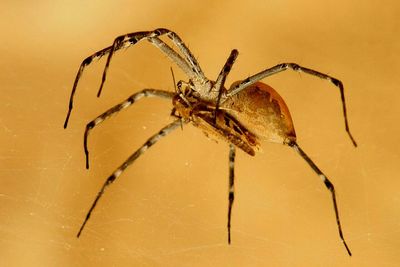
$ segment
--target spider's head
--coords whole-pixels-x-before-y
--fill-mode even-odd
[[[180,80],[177,84],[177,88],[176,93],[172,100],[174,108],[174,116],[189,120],[192,116],[193,112],[202,106],[203,102],[199,100],[196,94],[197,93],[194,89],[193,84],[184,82]]]
[[[193,110],[191,102],[188,99],[183,93],[176,93],[172,100],[173,106],[174,106],[172,115],[179,118],[188,119],[191,117],[192,110]]]

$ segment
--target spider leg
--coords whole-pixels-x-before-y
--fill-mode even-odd
[[[124,171],[130,165],[149,148],[153,145],[163,137],[164,137],[175,129],[181,124],[181,120],[176,120],[163,128],[156,134],[151,137],[137,150],[119,167],[111,174],[105,182],[99,191],[82,224],[77,234],[78,239],[79,238],[84,228],[99,200],[104,193],[105,189],[115,181]]]
[[[103,73],[102,80],[97,96],[100,96],[106,77],[107,71],[112,57],[114,52],[122,48],[131,46],[143,39],[147,39],[149,41],[163,52],[173,61],[192,79],[196,79],[201,78],[202,83],[207,81],[196,60],[189,50],[184,44],[180,38],[173,32],[164,28],[160,28],[153,31],[143,32],[138,32],[122,35],[116,38],[108,55],[107,61]],[[170,47],[158,37],[166,34],[181,51],[184,55],[186,59],[184,59]]]
[[[215,110],[214,113],[214,121],[216,121],[217,112],[219,108],[220,103],[222,94],[224,93],[224,86],[226,79],[227,76],[231,70],[232,67],[238,55],[238,50],[234,49],[233,49],[230,54],[227,60],[218,76],[214,86],[218,93]]]
[[[232,208],[234,200],[234,165],[236,150],[234,145],[230,144],[229,159],[229,194],[228,219],[227,227],[228,231],[228,244],[232,243],[231,242],[231,216]]]
[[[64,128],[66,128],[68,124],[69,119],[73,106],[73,100],[78,83],[79,80],[86,66],[90,64],[93,60],[98,59],[102,57],[110,52],[112,47],[111,46],[106,48],[105,48],[95,53],[83,60],[78,70],[71,93],[69,101],[69,107],[66,118],[64,124]]]
[[[73,100],[79,80],[86,66],[88,66],[93,60],[98,59],[106,55],[108,55],[106,64],[102,76],[102,81],[97,96],[100,96],[106,77],[112,56],[117,51],[123,48],[128,48],[143,39],[147,39],[162,51],[184,71],[189,77],[194,78],[195,74],[193,68],[189,66],[187,62],[176,52],[164,42],[157,37],[159,36],[171,32],[165,29],[160,29],[153,31],[139,32],[131,33],[117,37],[114,41],[113,45],[105,48],[95,53],[83,60],[78,70],[71,93],[69,103],[69,107],[64,124],[64,128],[67,127],[69,119],[73,106]],[[194,58],[190,61],[197,63]],[[180,49],[184,49],[179,46],[174,42]]]
[[[323,172],[322,172],[308,156],[298,145],[296,142],[292,142],[288,145],[290,146],[299,154],[320,177],[329,191],[331,192],[334,210],[339,233],[339,235],[349,255],[351,256],[352,254],[350,250],[345,241],[339,217],[339,213],[336,198],[335,190],[333,185]]]
[[[205,76],[199,64],[194,56],[179,36],[174,32],[167,29],[159,29],[157,30],[162,30],[166,32],[167,35],[172,41],[180,50],[184,56],[186,60],[192,68],[192,69],[203,82],[208,81],[208,80]]]
[[[134,103],[144,97],[158,97],[168,99],[172,99],[174,93],[161,90],[151,89],[145,89],[132,95],[122,102],[109,109],[103,113],[87,124],[84,134],[84,148],[86,159],[86,169],[89,169],[89,152],[87,146],[87,141],[89,133],[93,128],[101,123],[108,118],[109,118],[114,114],[133,105]]]
[[[350,132],[348,123],[344,92],[343,83],[339,80],[333,77],[315,70],[303,67],[295,63],[282,63],[270,68],[269,68],[247,78],[240,83],[229,89],[228,93],[226,95],[227,98],[232,96],[238,93],[246,88],[262,79],[289,69],[299,72],[303,72],[307,74],[321,78],[329,81],[339,88],[341,96],[342,106],[345,124],[345,129],[349,136],[354,146],[357,147],[357,143]]]

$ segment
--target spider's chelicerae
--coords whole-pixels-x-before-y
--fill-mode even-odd
[[[97,96],[100,96],[110,62],[114,53],[123,48],[127,48],[142,40],[147,40],[159,49],[179,67],[190,78],[187,82],[179,81],[174,92],[155,89],[144,89],[132,95],[124,101],[106,111],[87,124],[84,136],[84,148],[86,156],[86,168],[89,168],[87,141],[89,132],[96,126],[116,113],[129,107],[142,97],[158,97],[171,100],[173,106],[171,115],[176,119],[153,135],[119,167],[109,176],[98,193],[81,226],[77,235],[79,237],[104,191],[112,183],[140,156],[160,139],[164,137],[183,124],[190,123],[199,128],[209,137],[225,141],[229,144],[229,197],[227,230],[228,234],[228,243],[231,243],[231,214],[234,197],[234,162],[237,147],[253,157],[258,149],[260,140],[264,140],[289,146],[293,148],[309,165],[320,177],[331,194],[339,235],[350,257],[351,253],[344,239],[339,218],[334,186],[326,176],[297,144],[295,131],[289,110],[281,96],[274,89],[259,81],[267,77],[289,69],[321,78],[329,81],[340,90],[345,126],[347,132],[354,146],[357,145],[349,130],[346,109],[343,84],[339,80],[321,72],[300,66],[294,63],[282,63],[266,69],[243,80],[234,83],[227,89],[225,85],[225,81],[238,55],[238,50],[232,50],[225,64],[215,81],[206,78],[196,59],[177,34],[169,30],[160,28],[153,31],[136,32],[127,34],[117,37],[112,45],[97,52],[83,60],[78,71],[71,93],[68,112],[64,125],[66,129],[73,106],[73,100],[78,82],[85,67],[93,61],[107,55],[107,60],[104,70],[100,87]],[[179,54],[159,37],[166,35],[179,50]]]

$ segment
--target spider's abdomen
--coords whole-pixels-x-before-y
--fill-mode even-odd
[[[221,106],[237,119],[242,124],[248,129],[252,131],[255,135],[270,142],[285,144],[296,140],[296,136],[291,116],[289,112],[288,108],[283,99],[273,88],[261,82],[257,82],[226,100]]]

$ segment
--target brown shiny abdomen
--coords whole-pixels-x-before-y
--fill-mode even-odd
[[[287,107],[282,97],[271,87],[261,82],[258,82],[254,84],[228,99],[220,106],[228,111],[232,115],[251,132],[261,139],[276,143],[287,144],[291,141],[296,141],[296,136],[291,116]]]

